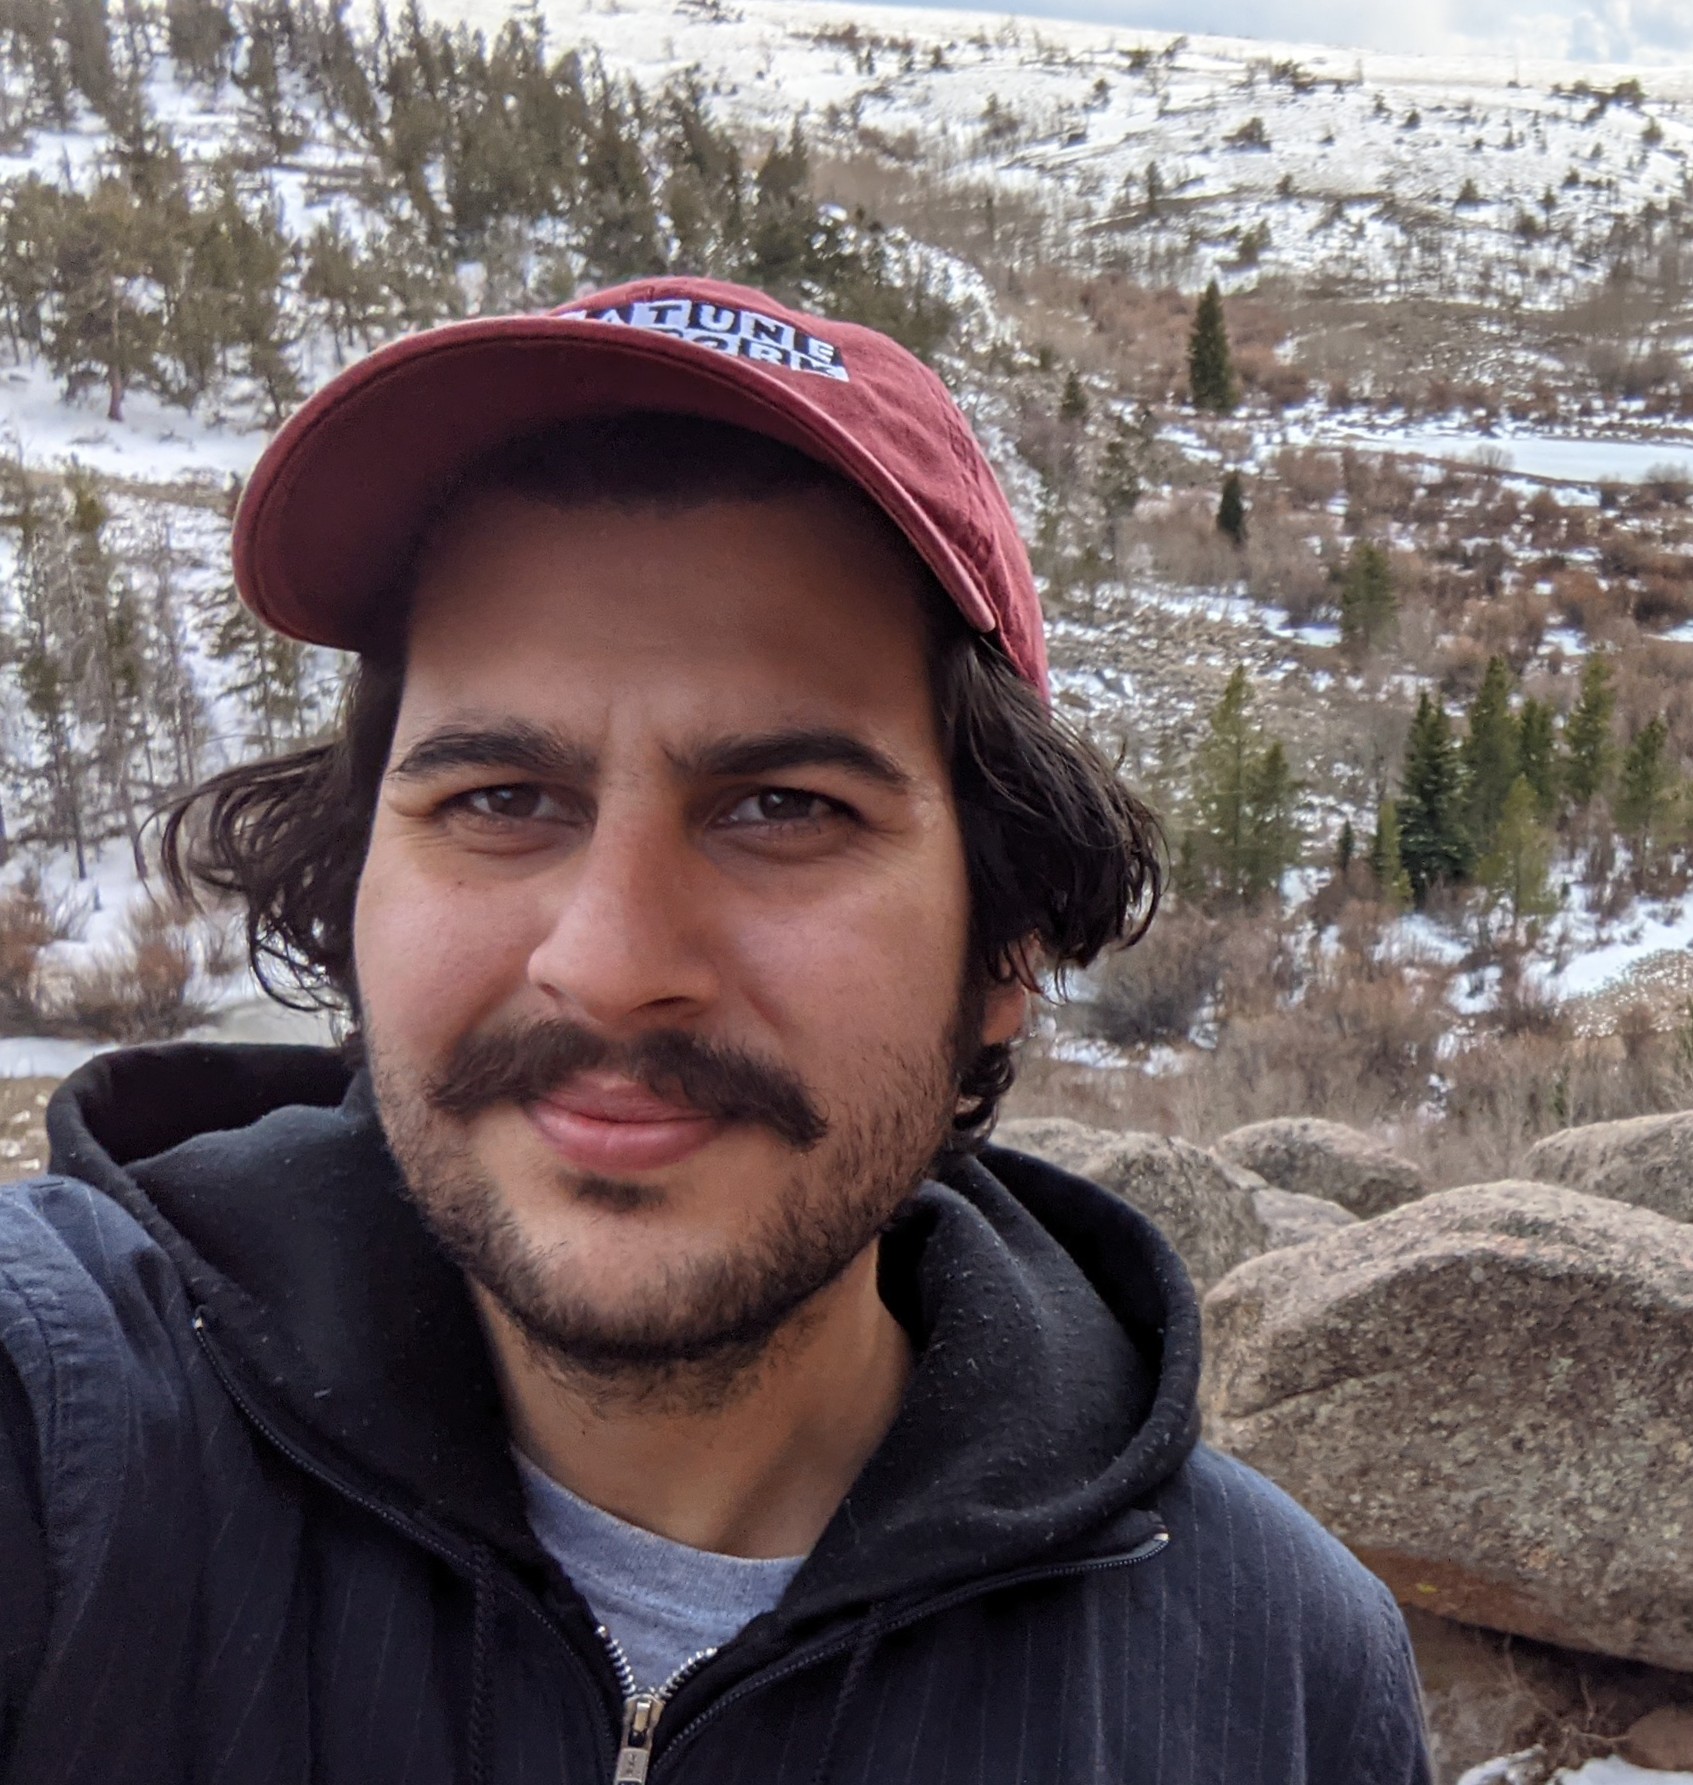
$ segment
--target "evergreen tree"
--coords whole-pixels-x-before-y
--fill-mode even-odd
[[[1061,422],[1072,427],[1077,427],[1086,420],[1089,407],[1086,392],[1078,373],[1072,369],[1067,375],[1060,401],[1058,415]]]
[[[1340,610],[1342,642],[1355,653],[1372,649],[1390,632],[1397,618],[1397,600],[1391,563],[1384,547],[1362,536],[1355,542],[1342,575]]]
[[[18,478],[17,555],[13,583],[14,632],[9,644],[33,748],[27,793],[34,827],[45,841],[70,845],[79,879],[86,878],[91,825],[91,788],[79,753],[78,706],[84,647],[62,502],[34,488],[26,473]]]
[[[1281,742],[1273,741],[1248,762],[1245,788],[1246,844],[1238,885],[1242,902],[1251,903],[1266,894],[1278,894],[1283,877],[1300,859],[1302,838],[1297,816],[1297,803],[1300,790]]]
[[[1113,519],[1132,513],[1140,501],[1144,487],[1142,469],[1148,445],[1146,429],[1133,427],[1125,418],[1119,415],[1102,454],[1097,496],[1107,517]]]
[[[1384,799],[1378,809],[1377,820],[1369,851],[1369,864],[1381,896],[1386,902],[1400,909],[1408,908],[1414,900],[1413,889],[1402,859],[1400,826],[1397,805],[1392,799]]]
[[[225,0],[167,0],[165,9],[168,53],[180,77],[204,87],[215,95],[229,75],[231,54],[240,37]]]
[[[1465,780],[1465,817],[1468,835],[1477,854],[1490,852],[1511,790],[1519,775],[1518,727],[1510,711],[1510,672],[1503,656],[1493,656],[1468,713],[1468,730],[1460,751]]]
[[[788,293],[817,272],[817,213],[809,191],[809,155],[804,136],[796,117],[787,143],[773,142],[755,175],[753,209],[749,237],[749,271],[754,283]]]
[[[316,224],[306,245],[299,292],[309,302],[320,308],[331,337],[337,363],[355,346],[371,347],[378,336],[386,306],[383,286],[346,227],[338,209],[329,218]]]
[[[1188,356],[1191,400],[1197,409],[1220,414],[1232,413],[1238,403],[1238,390],[1233,369],[1222,296],[1217,281],[1213,278],[1199,302],[1190,334]]]
[[[122,422],[125,396],[140,383],[157,387],[164,381],[159,359],[163,333],[161,293],[170,280],[160,258],[167,246],[125,182],[107,177],[88,198],[68,194],[56,246],[53,309],[44,329],[44,346],[49,363],[73,395],[92,383],[106,390],[108,420]]]
[[[1609,782],[1614,759],[1612,732],[1615,698],[1611,668],[1607,659],[1597,655],[1587,658],[1578,699],[1564,727],[1561,776],[1565,792],[1575,808],[1584,809],[1605,790]]]
[[[1674,802],[1674,777],[1667,755],[1668,731],[1663,717],[1655,717],[1637,732],[1622,758],[1613,812],[1618,829],[1629,843],[1640,868],[1648,864],[1664,822]]]
[[[587,144],[584,169],[583,202],[586,213],[583,252],[596,277],[613,281],[664,271],[664,258],[659,241],[659,219],[651,176],[635,120],[608,86],[602,93]]]
[[[1189,882],[1228,904],[1249,905],[1275,890],[1288,869],[1297,861],[1300,842],[1295,812],[1298,790],[1280,743],[1259,744],[1251,715],[1252,690],[1244,667],[1235,669],[1215,710],[1195,762],[1192,795],[1193,822],[1184,838],[1183,850]]]
[[[1425,691],[1420,697],[1408,740],[1397,815],[1400,827],[1400,855],[1417,904],[1423,904],[1434,887],[1463,880],[1471,859],[1463,822],[1463,773],[1450,723],[1443,707]]]
[[[1222,485],[1216,519],[1217,530],[1239,547],[1244,546],[1246,539],[1247,519],[1242,480],[1238,471],[1229,471]]]
[[[1519,711],[1516,735],[1516,759],[1520,773],[1534,792],[1538,816],[1546,823],[1556,816],[1559,801],[1557,746],[1553,712],[1550,704],[1526,697]]]
[[[1335,865],[1337,875],[1344,880],[1350,869],[1356,854],[1356,838],[1352,820],[1348,817],[1343,822],[1336,844]]]
[[[1493,899],[1508,906],[1513,932],[1527,919],[1550,914],[1558,904],[1547,883],[1552,851],[1551,837],[1540,820],[1538,796],[1526,776],[1517,775],[1504,801],[1491,848],[1478,867],[1478,877]]]
[[[307,728],[310,704],[306,683],[304,647],[260,623],[228,590],[222,600],[222,618],[215,635],[214,654],[230,671],[228,691],[241,701],[249,717],[249,744],[268,756],[299,743]]]

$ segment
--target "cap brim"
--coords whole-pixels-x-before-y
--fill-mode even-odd
[[[653,332],[583,318],[528,315],[471,320],[400,339],[362,359],[322,389],[281,430],[256,467],[239,506],[233,537],[234,576],[244,600],[270,625],[296,639],[357,652],[385,632],[383,604],[395,602],[422,528],[466,468],[492,449],[525,433],[574,418],[639,410],[681,413],[738,425],[782,442],[829,466],[865,491],[902,531],[976,629],[994,631],[996,616],[954,547],[884,464],[804,394],[803,379]]]

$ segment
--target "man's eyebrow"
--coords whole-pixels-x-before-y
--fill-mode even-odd
[[[415,780],[466,768],[494,769],[552,781],[590,781],[597,768],[596,754],[542,726],[514,720],[485,725],[452,724],[439,727],[413,742],[387,772],[390,779]]]
[[[703,743],[682,753],[670,752],[673,766],[684,775],[705,778],[742,779],[798,768],[824,766],[842,768],[893,791],[904,792],[912,786],[912,776],[889,755],[854,734],[836,729],[797,727]]]

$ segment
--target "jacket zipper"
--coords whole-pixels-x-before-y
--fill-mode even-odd
[[[1159,1555],[1171,1542],[1169,1530],[1160,1528],[1131,1550],[1118,1555],[1047,1565],[1037,1564],[967,1584],[913,1606],[882,1624],[878,1635],[893,1634],[986,1593],[1133,1566]],[[857,1631],[802,1653],[738,1683],[702,1709],[676,1732],[666,1748],[666,1761],[720,1715],[747,1698],[849,1650],[859,1640]],[[652,1761],[648,1759],[638,1777],[645,1782]],[[666,1691],[673,1692],[681,1682],[673,1679]],[[689,1663],[686,1671],[693,1672],[694,1663]]]
[[[658,1688],[641,1689],[625,1650],[608,1628],[600,1624],[595,1631],[607,1651],[623,1695],[621,1744],[614,1764],[613,1785],[645,1785],[651,1761],[653,1741],[659,1717],[672,1694],[719,1650],[714,1646],[694,1653]]]
[[[282,1455],[305,1473],[461,1572],[471,1572],[464,1553],[381,1501],[337,1476],[282,1433],[260,1412],[233,1377],[215,1347],[202,1310],[196,1308],[192,1315],[192,1327],[198,1342],[222,1388],[250,1424]],[[559,1646],[593,1700],[605,1705],[602,1690],[568,1636],[528,1594],[495,1572],[492,1577],[501,1592],[531,1615]],[[617,1743],[617,1723],[608,1719],[612,1745]]]
[[[221,1386],[249,1422],[284,1456],[303,1471],[431,1553],[463,1571],[465,1556],[383,1502],[343,1481],[274,1428],[234,1380],[214,1346],[201,1309],[191,1315],[194,1334]],[[653,1763],[652,1743],[659,1717],[670,1697],[718,1652],[714,1647],[694,1654],[657,1691],[641,1691],[623,1648],[603,1625],[597,1628],[624,1697],[620,1730],[615,1727],[614,1785],[645,1785]],[[1160,1554],[1171,1538],[1162,1528],[1122,1555],[1029,1567],[970,1583],[910,1608],[881,1626],[881,1635],[891,1634],[988,1592],[1134,1565]],[[858,1636],[856,1631],[800,1654],[738,1683],[704,1708],[678,1731],[667,1748],[667,1756],[685,1745],[718,1716],[750,1696],[851,1649]],[[568,1637],[528,1595],[494,1574],[496,1583],[548,1631],[583,1677],[592,1697],[600,1692]]]

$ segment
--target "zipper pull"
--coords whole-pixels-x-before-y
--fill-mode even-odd
[[[621,1743],[613,1776],[613,1785],[642,1785],[647,1780],[654,1732],[665,1702],[663,1695],[655,1692],[637,1692],[625,1700]]]

